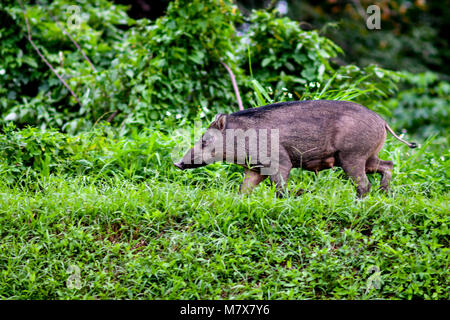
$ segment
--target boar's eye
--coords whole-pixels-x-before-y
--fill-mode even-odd
[[[214,138],[213,136],[207,135],[209,136],[204,136],[202,140],[202,147],[206,147],[204,146],[208,145],[213,142]]]

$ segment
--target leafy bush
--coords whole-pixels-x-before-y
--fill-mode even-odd
[[[405,70],[416,73],[431,70],[449,75],[450,67],[447,62],[450,56],[450,50],[446,35],[450,13],[449,7],[446,3],[439,1],[405,1],[401,0],[381,1],[366,0],[344,1],[318,0],[314,1],[286,0],[289,7],[287,14],[290,18],[299,21],[305,28],[316,28],[321,30],[322,34],[329,38],[343,48],[346,54],[339,59],[360,66],[365,66],[375,63],[386,68],[400,71]],[[368,7],[375,4],[380,8],[381,28],[376,30],[367,28],[365,21],[364,14]],[[256,1],[241,1],[251,6],[256,6],[262,2]]]
[[[0,15],[4,23],[0,27],[1,44],[0,49],[2,56],[0,60],[0,114],[8,120],[13,120],[19,125],[32,125],[62,128],[72,132],[90,127],[103,113],[114,105],[111,87],[112,80],[104,75],[105,68],[109,68],[113,57],[122,49],[124,32],[117,27],[121,25],[128,25],[134,22],[126,16],[123,6],[116,6],[106,0],[76,3],[80,11],[78,28],[70,28],[74,13],[70,9],[75,4],[71,1],[60,0],[49,3],[41,1],[39,5],[25,5],[26,13],[31,29],[31,36],[33,41],[48,61],[66,81],[80,99],[83,106],[78,105],[76,101],[39,56],[27,39],[28,35],[23,12],[17,1],[8,1],[0,3]],[[67,30],[92,61],[97,71],[93,70],[68,37],[62,31]],[[104,99],[97,102],[94,108],[90,103],[91,97],[100,96]],[[93,81],[96,85],[92,86]]]
[[[283,87],[290,88],[290,91],[300,94],[304,91],[304,85],[313,81],[321,81],[325,79],[325,73],[332,74],[334,70],[330,65],[329,59],[343,52],[338,46],[328,39],[321,36],[315,31],[303,31],[296,22],[286,18],[277,17],[275,12],[271,13],[262,11],[255,11],[251,16],[249,21],[250,25],[247,35],[243,38],[243,47],[241,51],[242,67],[255,78],[280,91]]]
[[[88,128],[99,119],[106,120],[111,113],[119,111],[117,124],[127,118],[127,123],[138,123],[144,125],[166,117],[170,114],[179,114],[189,118],[214,105],[215,111],[229,109],[235,99],[227,71],[221,63],[226,62],[237,76],[241,72],[236,66],[234,55],[237,40],[233,23],[239,20],[238,10],[227,1],[221,1],[218,6],[213,0],[210,5],[201,1],[176,1],[171,3],[165,16],[152,23],[143,19],[136,27],[124,32],[117,26],[134,24],[133,20],[127,18],[123,6],[116,6],[105,0],[79,4],[81,27],[75,32],[67,28],[65,21],[70,18],[67,8],[74,3],[63,0],[58,0],[49,5],[26,6],[27,15],[32,27],[32,38],[49,61],[65,79],[81,100],[80,106],[38,56],[26,39],[27,35],[22,10],[17,3],[1,3],[0,14],[12,25],[0,32],[3,38],[1,49],[5,57],[0,67],[4,75],[0,77],[2,115],[8,120],[13,120],[20,125],[27,124],[62,128],[71,133]],[[93,62],[95,72],[64,33],[63,27],[68,31]],[[29,87],[40,88],[31,92],[26,91]]]
[[[450,96],[450,85],[447,81],[441,80],[437,74],[430,72],[416,74],[404,73],[403,90],[400,91],[397,96],[387,100],[386,105],[393,111],[393,122],[399,128],[404,128],[412,133],[416,133],[424,137],[428,137],[434,134],[439,134],[448,138],[450,125],[450,110],[449,106]]]
[[[6,183],[11,184],[33,181],[53,175],[69,176],[86,175],[93,175],[99,178],[119,175],[125,178],[136,179],[142,179],[157,175],[157,171],[164,167],[171,166],[170,154],[175,142],[159,131],[153,130],[134,131],[130,134],[130,138],[120,137],[114,129],[108,126],[104,126],[77,136],[72,136],[53,130],[41,130],[34,128],[26,128],[18,131],[12,124],[4,128],[4,133],[0,135],[0,175]]]
[[[134,71],[130,72],[130,83],[129,100],[135,104],[131,122],[137,122],[143,125],[147,123],[177,114],[191,119],[198,114],[230,110],[235,103],[235,98],[227,71],[221,62],[226,63],[238,75],[242,74],[236,65],[236,58],[234,54],[238,40],[234,25],[240,18],[236,7],[228,1],[178,1],[170,2],[166,15],[150,24],[143,22],[139,29],[132,32],[133,36],[129,41],[137,45],[131,61],[129,53],[123,56],[122,67],[134,66]]]

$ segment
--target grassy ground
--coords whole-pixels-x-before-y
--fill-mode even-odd
[[[393,178],[393,195],[387,196],[377,191],[378,175],[371,178],[373,190],[364,200],[355,200],[355,188],[339,169],[320,172],[318,176],[297,170],[291,175],[290,188],[305,188],[312,192],[299,197],[276,199],[271,185],[261,184],[250,197],[236,195],[243,171],[232,165],[216,164],[186,172],[177,171],[165,163],[153,177],[138,180],[117,175],[113,177],[51,175],[0,186],[0,298],[60,299],[73,298],[99,299],[112,298],[153,299],[369,299],[414,298],[449,299],[448,219],[449,205],[448,178],[448,160],[425,153],[417,157],[405,147],[391,140],[381,157],[396,162]]]

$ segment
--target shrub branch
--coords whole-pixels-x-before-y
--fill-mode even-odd
[[[23,5],[21,0],[18,0],[19,5],[21,6],[25,21],[27,29],[28,35],[27,39],[31,44],[37,53],[40,57],[47,65],[53,72],[61,82],[68,90],[75,99],[80,106],[82,105],[79,98],[78,97],[69,86],[66,82],[58,73],[43,55],[33,41],[31,35],[31,31],[28,19],[26,15],[26,11]]]
[[[52,15],[50,11],[49,10],[49,15],[51,19],[55,22],[62,31],[64,35],[66,35],[72,42],[81,53],[83,56],[83,57],[88,63],[94,72],[97,72],[97,70],[90,59],[87,56],[84,51],[81,47],[73,38],[70,34],[63,26],[60,22],[56,20],[56,18]]]
[[[227,70],[230,76],[231,80],[235,93],[237,101],[239,108],[239,110],[244,110],[244,109],[239,91],[235,78],[235,77],[232,71],[228,66],[228,65],[223,62],[220,63],[227,69]]]

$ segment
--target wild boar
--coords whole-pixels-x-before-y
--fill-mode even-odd
[[[369,192],[371,185],[365,173],[381,173],[380,189],[388,191],[394,162],[379,159],[377,156],[385,141],[388,131],[397,139],[412,148],[416,147],[416,143],[410,143],[397,136],[383,119],[376,113],[357,103],[342,101],[316,100],[315,101],[296,101],[271,104],[261,107],[248,109],[230,114],[218,114],[200,140],[184,156],[175,166],[182,170],[203,166],[216,161],[225,161],[240,164],[245,168],[245,177],[240,189],[243,194],[249,192],[267,177],[275,184],[278,197],[284,194],[285,186],[292,168],[300,168],[314,172],[339,166],[355,182],[358,198]]]

